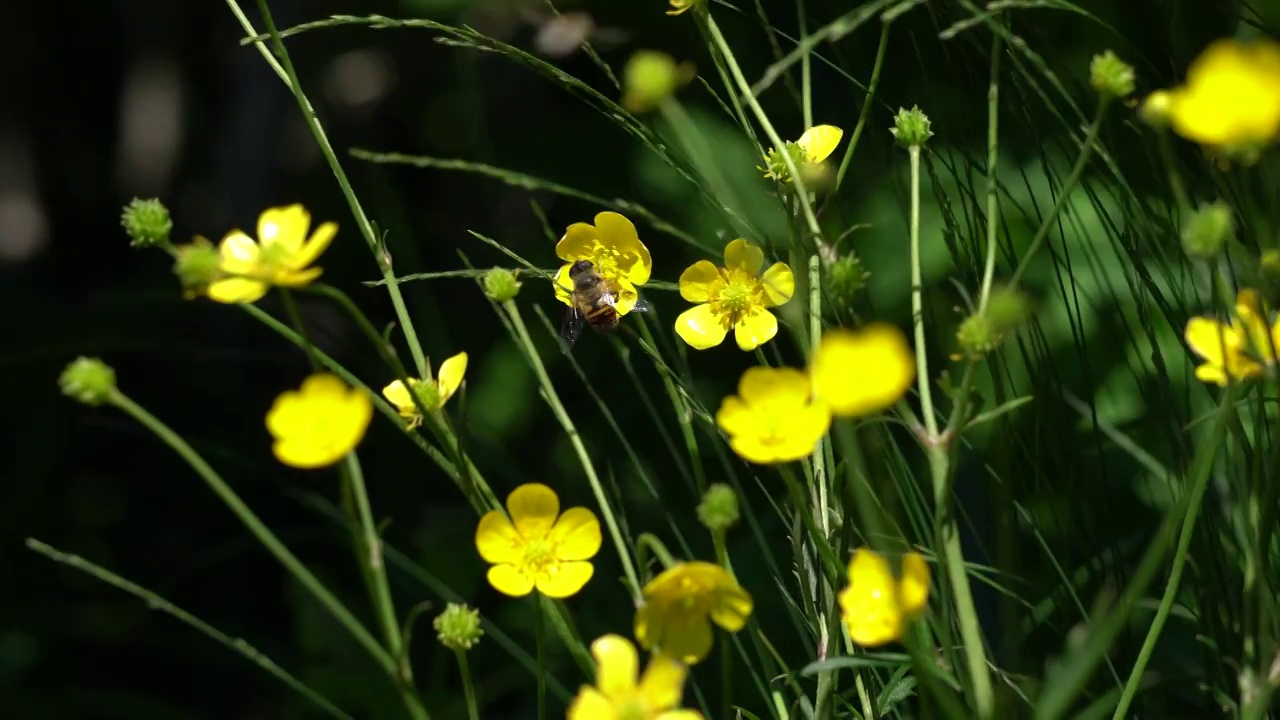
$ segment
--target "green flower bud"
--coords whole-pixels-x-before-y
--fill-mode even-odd
[[[515,272],[506,269],[495,267],[488,271],[483,278],[484,291],[488,297],[497,302],[506,302],[516,297],[522,284],[518,280]]]
[[[1135,88],[1135,73],[1133,67],[1119,59],[1110,49],[1093,57],[1090,66],[1090,82],[1095,91],[1105,96],[1123,98],[1133,93]]]
[[[463,604],[449,603],[441,614],[434,619],[433,626],[437,632],[440,643],[450,649],[457,651],[466,651],[475,645],[484,633],[481,628],[478,611]]]
[[[116,378],[114,370],[100,359],[81,356],[68,365],[59,378],[60,387],[64,394],[82,403],[90,405],[99,405],[106,401],[116,389]]]
[[[688,64],[678,64],[671,56],[657,51],[641,50],[632,55],[624,70],[623,79],[624,94],[622,100],[623,107],[631,112],[644,112],[652,109],[694,77],[693,67]]]
[[[957,341],[968,357],[977,358],[997,348],[1011,332],[1015,331],[1031,312],[1031,303],[1028,297],[1014,288],[996,288],[989,296],[984,310],[973,314],[962,322],[957,332]]]
[[[793,164],[799,169],[804,168],[808,161],[805,149],[797,143],[787,142],[781,151],[771,148],[765,157],[766,167],[756,167],[763,172],[765,177],[784,181],[790,178],[785,155],[790,157]]]
[[[851,252],[837,260],[827,268],[826,286],[829,290],[833,298],[843,309],[850,306],[866,286],[869,275],[856,255]]]
[[[704,526],[713,531],[721,532],[726,530],[737,522],[739,518],[739,509],[738,500],[732,488],[726,484],[714,483],[707,490],[701,502],[697,507],[697,515]]]
[[[895,126],[889,130],[897,140],[899,144],[905,147],[921,146],[933,136],[931,129],[931,120],[914,104],[910,111],[900,108],[895,118]]]
[[[121,223],[130,237],[132,247],[150,247],[168,242],[172,227],[172,223],[168,209],[157,199],[144,200],[135,198],[122,210]]]
[[[1229,207],[1220,200],[1211,204],[1202,206],[1186,221],[1182,233],[1182,242],[1184,250],[1194,258],[1209,259],[1218,255],[1225,244],[1234,234],[1234,217]]]
[[[220,252],[207,239],[197,236],[192,243],[175,247],[174,270],[188,298],[203,294],[210,284],[222,276]]]
[[[1172,94],[1166,90],[1158,90],[1151,93],[1143,100],[1138,112],[1140,119],[1149,126],[1157,128],[1166,127],[1169,123]]]

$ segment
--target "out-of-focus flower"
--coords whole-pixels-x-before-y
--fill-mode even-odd
[[[266,427],[274,439],[273,451],[278,460],[287,465],[305,469],[323,467],[336,462],[356,447],[362,438],[372,417],[372,402],[366,393],[359,389],[349,387],[336,376],[322,373],[309,376],[298,390],[287,391],[278,396],[266,416]]]
[[[677,63],[669,54],[642,49],[631,56],[624,70],[622,106],[630,112],[645,112],[657,106],[695,76],[693,66],[688,63]]]
[[[1091,85],[1099,94],[1118,98],[1123,98],[1133,93],[1136,79],[1133,67],[1119,58],[1113,51],[1108,50],[1093,57],[1090,66],[1090,79]]]
[[[809,455],[830,426],[831,415],[827,405],[814,399],[810,380],[802,371],[791,368],[776,368],[757,366],[745,371],[739,382],[738,395],[725,397],[716,415],[716,423],[729,437],[731,447],[742,458],[758,464],[776,464],[798,460]]]
[[[739,518],[739,505],[737,497],[732,487],[723,483],[713,483],[707,489],[696,510],[699,519],[705,527],[716,532],[723,532],[736,523]]]
[[[696,711],[679,708],[687,672],[687,666],[669,657],[654,654],[637,684],[639,659],[635,647],[626,638],[611,634],[598,638],[590,647],[596,662],[596,686],[584,685],[569,707],[566,720],[702,720],[702,715]]]
[[[1280,44],[1266,39],[1248,43],[1224,38],[1211,44],[1191,63],[1184,84],[1170,91],[1168,113],[1174,132],[1200,144],[1228,150],[1257,148],[1272,141],[1280,129]]]
[[[915,378],[915,358],[902,332],[892,325],[881,323],[872,323],[859,330],[834,329],[824,333],[809,369],[815,394],[836,416],[857,416],[871,414],[891,406],[906,393]]]
[[[638,237],[635,226],[623,215],[608,210],[595,215],[595,224],[577,223],[570,225],[556,247],[557,256],[567,262],[557,272],[553,284],[557,299],[572,307],[574,284],[568,273],[575,261],[588,260],[609,285],[615,301],[615,309],[618,315],[627,315],[638,303],[638,287],[649,281],[652,265],[650,253]]]
[[[1194,353],[1205,361],[1196,368],[1195,375],[1199,380],[1225,387],[1230,381],[1239,382],[1257,377],[1276,364],[1276,352],[1280,345],[1280,319],[1268,326],[1269,311],[1261,302],[1256,292],[1250,289],[1244,289],[1238,292],[1233,320],[1228,324],[1215,318],[1203,317],[1192,317],[1186,325],[1184,337]]]
[[[737,632],[744,626],[753,609],[752,598],[723,567],[712,563],[694,561],[679,563],[666,570],[643,587],[643,605],[636,611],[634,631],[640,645],[688,664],[695,664],[707,655],[713,643],[712,622],[730,632]]]
[[[770,147],[765,156],[766,167],[759,167],[765,177],[792,182],[783,154],[784,152],[801,171],[812,170],[823,163],[835,150],[843,136],[843,129],[832,125],[819,125],[807,129],[795,143],[787,142],[781,150]]]
[[[558,495],[545,484],[532,483],[519,486],[509,495],[506,506],[509,516],[498,509],[488,512],[479,521],[475,538],[476,546],[482,558],[493,565],[488,572],[488,580],[496,590],[513,597],[525,596],[534,589],[551,598],[565,598],[578,593],[593,575],[593,564],[588,561],[598,553],[602,541],[599,523],[594,513],[584,507],[573,507],[561,514]]]
[[[257,241],[238,229],[228,233],[218,245],[222,260],[221,268],[226,277],[209,285],[206,295],[215,301],[225,303],[251,303],[263,297],[271,286],[290,287],[305,286],[321,275],[321,268],[311,266],[336,236],[337,226],[334,222],[323,222],[308,238],[311,216],[301,204],[271,208],[260,214],[257,231]]]
[[[174,251],[174,263],[173,270],[184,290],[184,295],[189,299],[206,294],[208,287],[222,277],[222,259],[218,250],[204,237],[196,236],[191,243],[175,246]]]
[[[422,423],[423,418],[413,397],[416,393],[426,411],[433,412],[441,409],[461,385],[464,379],[468,360],[467,354],[463,352],[444,360],[434,380],[423,380],[409,377],[409,387],[399,380],[395,380],[382,389],[382,394],[397,410],[399,414],[407,423],[407,429],[412,430]]]
[[[901,578],[895,578],[887,559],[866,548],[859,548],[854,552],[848,568],[849,584],[838,596],[843,618],[851,639],[857,644],[869,647],[879,646],[900,639],[907,622],[923,613],[927,605],[930,577],[928,566],[921,555],[912,551],[902,557]]]
[[[711,261],[701,260],[685,270],[678,281],[682,298],[700,304],[682,313],[675,322],[676,333],[693,348],[701,350],[720,345],[731,328],[740,349],[749,351],[772,339],[778,331],[777,318],[767,309],[787,303],[794,293],[795,281],[793,271],[786,263],[776,262],[762,273],[764,254],[761,248],[740,238],[729,243],[724,250],[725,267],[717,268]]]

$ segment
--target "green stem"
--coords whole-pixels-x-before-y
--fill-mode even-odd
[[[457,658],[462,682],[469,720],[479,720],[478,707],[471,674],[465,650],[456,649],[455,654]],[[540,609],[536,609],[536,614],[540,618],[542,613]]]
[[[538,720],[546,720],[546,696],[545,692],[546,678],[545,645],[543,627],[544,622],[541,604],[541,594],[536,591],[532,595],[535,607],[534,627],[536,650],[536,659],[538,668],[537,675],[537,714]]]
[[[544,396],[557,419],[568,436],[601,509],[605,522],[627,578],[634,600],[641,598],[641,588],[635,568],[609,500],[595,471],[592,461],[578,432],[567,411],[562,404],[541,360],[516,304],[511,300],[502,304],[520,344],[542,388]]]
[[[999,80],[1000,59],[1002,50],[1002,34],[993,32],[990,75],[988,94],[988,144],[987,167],[986,208],[986,256],[978,309],[979,314],[985,310],[991,292],[996,261],[998,216],[999,209],[998,200],[997,167],[998,162]]]
[[[930,379],[928,368],[923,312],[923,299],[920,238],[920,145],[913,145],[909,148],[910,168],[910,251],[912,316],[916,350],[917,382],[921,402],[923,419],[928,432],[927,442],[932,445],[940,442],[937,419],[933,404]]]
[[[404,702],[410,713],[416,720],[424,720],[429,717],[411,687],[401,682],[396,660],[350,612],[301,562],[255,514],[190,445],[161,421],[122,393],[115,389],[108,402],[124,411],[157,436],[186,461],[257,539],[315,598],[392,679],[400,691]]]
[[[1057,217],[1069,200],[1072,192],[1082,176],[1099,134],[1104,117],[1111,100],[1110,96],[1103,95],[1100,99],[1092,122],[1088,129],[1081,151],[1071,172],[1058,194],[1056,203],[1039,227],[1008,283],[1011,287],[1017,285],[1022,275],[1029,266],[1030,261],[1047,238],[1049,231],[1054,225]]]
[[[404,653],[399,623],[395,612],[382,551],[382,543],[373,517],[361,466],[356,454],[353,450],[344,457],[343,472],[350,485],[357,509],[362,549],[361,560],[370,578],[375,607],[387,646],[392,656],[399,659],[401,676],[404,682],[412,682],[406,653]]]
[[[279,65],[272,61],[273,68],[291,90],[306,122],[329,165],[369,248],[374,254],[387,286],[391,301],[420,377],[428,378],[424,354],[405,304],[392,268],[390,254],[383,245],[361,205],[344,170],[340,164],[314,109],[302,90],[296,72],[269,10],[266,0],[258,0],[259,7],[279,60]],[[226,1],[249,36],[259,35],[234,0]],[[262,44],[257,43],[261,53],[269,59],[270,55]]]
[[[312,372],[318,372],[320,365],[315,353],[315,349],[306,330],[294,295],[288,288],[280,287],[280,294],[284,305],[292,323],[303,343],[304,350],[311,368]]]
[[[797,17],[799,46],[804,49],[801,54],[802,112],[803,124],[805,128],[811,127],[813,123],[811,71],[811,54],[806,43],[808,33],[805,3],[804,0],[797,0]]]
[[[832,196],[836,194],[842,182],[869,117],[875,94],[879,82],[888,44],[891,22],[883,22],[875,60],[865,99],[857,121],[851,135],[850,141],[847,147],[837,172],[835,186]]]
[[[682,398],[674,382],[669,369],[665,363],[654,363],[676,415],[679,426],[690,457],[691,466],[698,492],[705,495],[707,487],[706,475],[700,457],[700,452],[692,424],[692,412],[684,398]],[[641,317],[639,324],[641,337],[652,349],[655,356],[659,353],[657,344],[645,318]]]

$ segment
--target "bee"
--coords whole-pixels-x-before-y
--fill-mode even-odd
[[[607,281],[589,260],[578,260],[569,269],[569,278],[573,283],[572,306],[566,310],[560,333],[563,351],[567,353],[577,340],[585,326],[589,325],[599,333],[611,332],[617,328],[621,318],[616,309],[616,298]],[[639,298],[630,312],[648,312],[651,308],[645,299]]]

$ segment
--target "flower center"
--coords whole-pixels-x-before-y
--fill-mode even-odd
[[[679,611],[686,614],[701,614],[706,612],[709,601],[708,594],[702,586],[690,578],[682,578],[677,592],[678,596],[674,607]]]
[[[525,544],[522,568],[525,573],[535,575],[544,572],[553,560],[553,549],[550,543],[543,540],[536,540]]]
[[[729,316],[733,325],[756,304],[755,292],[758,282],[753,278],[744,277],[741,273],[732,273],[728,279],[726,286],[721,290],[718,299],[720,314]]]
[[[284,244],[268,240],[262,241],[259,257],[259,264],[263,267],[269,270],[273,270],[282,266],[290,255],[289,249]]]
[[[423,407],[429,411],[438,410],[441,404],[440,399],[440,395],[437,381],[433,380],[426,381],[422,380],[415,380],[411,382],[413,390],[420,400]],[[418,412],[415,405],[414,412]]]

